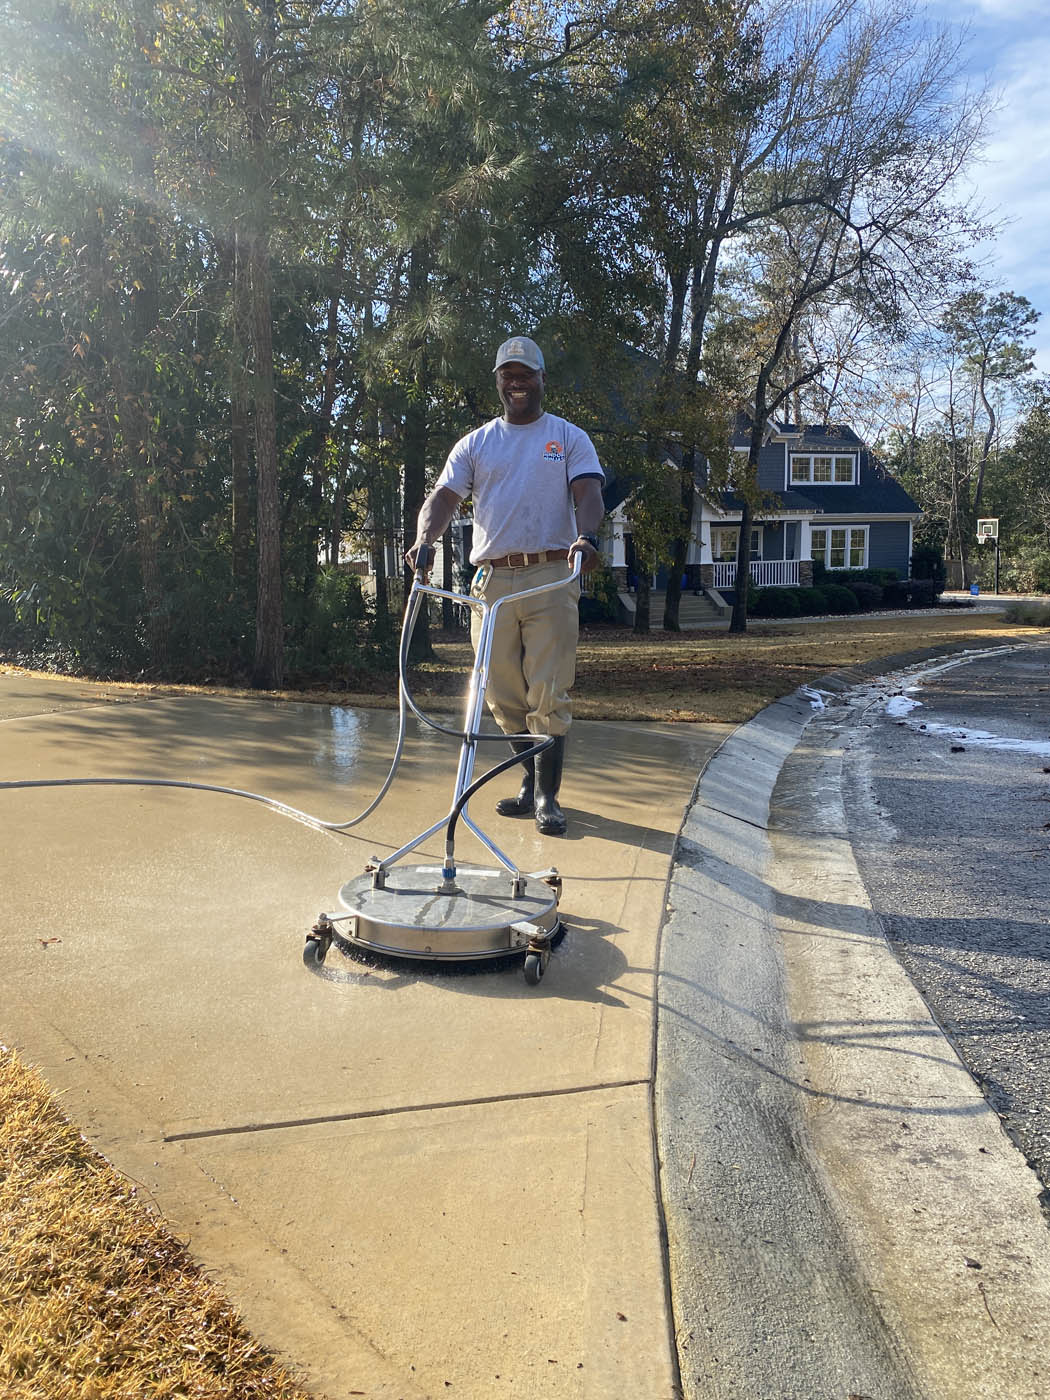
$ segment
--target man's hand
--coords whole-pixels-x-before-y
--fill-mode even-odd
[[[575,553],[582,555],[581,572],[586,575],[597,568],[600,562],[598,547],[598,531],[605,513],[600,483],[594,477],[583,477],[572,481],[571,488],[577,528],[579,532],[577,540],[570,546],[569,557],[570,564]]]
[[[572,564],[574,555],[578,553],[582,556],[581,567],[581,573],[585,575],[595,570],[599,565],[601,558],[600,553],[591,541],[581,536],[569,547],[568,563]]]
[[[405,552],[405,561],[413,572],[421,570],[425,581],[429,580],[430,570],[433,564],[435,556],[434,546],[425,540],[419,539]]]

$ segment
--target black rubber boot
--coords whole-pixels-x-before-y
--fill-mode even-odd
[[[562,776],[565,746],[565,735],[556,737],[553,745],[535,757],[535,817],[538,830],[542,835],[564,835],[567,828],[567,820],[557,801]]]
[[[534,761],[531,757],[522,761],[522,766],[525,772],[520,789],[516,797],[500,799],[496,804],[497,814],[511,816],[524,816],[531,815],[534,809]],[[512,748],[518,753],[528,752],[534,745],[529,741],[511,741]]]

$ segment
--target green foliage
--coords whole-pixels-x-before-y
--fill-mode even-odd
[[[774,586],[759,589],[749,612],[756,617],[792,617],[799,616],[801,612],[801,602],[798,589]]]
[[[823,587],[802,587],[797,590],[800,611],[803,616],[819,616],[825,614],[829,611],[827,596]]]
[[[1000,565],[999,583],[1001,592],[1030,593],[1050,593],[1050,549],[1039,543],[1029,543],[1014,549]],[[989,589],[994,585],[995,572],[992,551],[982,552],[978,576],[981,586]]]
[[[833,614],[847,614],[857,612],[859,608],[858,598],[854,591],[846,586],[835,583],[829,583],[822,586],[828,611]]]
[[[898,610],[908,607],[911,594],[911,583],[894,580],[886,583],[883,587],[882,606],[890,610]]]
[[[928,545],[915,545],[911,560],[911,577],[916,580],[930,580],[933,585],[933,596],[937,596],[944,590],[946,577],[944,557],[936,547]]]
[[[285,617],[291,639],[287,646],[287,670],[291,682],[337,678],[349,688],[353,688],[354,680],[391,670],[396,660],[396,639],[377,639],[362,593],[360,577],[337,565],[319,570],[313,591],[285,598]]]
[[[770,243],[807,236],[838,196],[821,185],[828,146],[853,151],[852,134],[881,154],[867,193],[907,184],[941,151],[966,147],[943,139],[949,108],[917,100],[886,109],[885,76],[900,77],[897,16],[845,44],[843,27],[774,16],[759,25],[746,6],[663,0],[608,7],[450,5],[444,0],[219,7],[114,6],[106,0],[15,0],[0,9],[0,580],[19,630],[103,669],[159,674],[239,673],[251,662],[257,631],[303,673],[372,664],[360,634],[394,635],[393,608],[358,616],[344,580],[318,571],[348,529],[395,561],[419,501],[455,438],[493,412],[491,349],[508,329],[532,331],[550,351],[550,405],[594,432],[603,460],[625,485],[640,564],[681,564],[693,501],[692,447],[705,451],[713,491],[737,468],[724,427],[754,387],[754,361],[780,314],[772,275],[708,331],[723,241],[755,260]]]
[[[854,593],[861,611],[871,611],[877,608],[882,604],[884,596],[884,590],[881,585],[864,580],[852,579],[845,585]]]
[[[1005,610],[1004,615],[1006,621],[1013,624],[1034,627],[1050,628],[1050,605],[1044,604],[1021,602],[1011,603]]]
[[[582,592],[579,605],[581,622],[585,624],[617,621],[619,617],[619,601],[615,578],[609,566],[604,563],[588,576],[586,592]]]
[[[908,583],[907,600],[907,606],[914,608],[924,608],[934,606],[941,589],[934,578],[914,578]]]

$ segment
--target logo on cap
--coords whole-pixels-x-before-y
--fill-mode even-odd
[[[504,365],[511,362],[521,363],[534,370],[540,371],[544,370],[544,358],[542,352],[536,342],[527,337],[511,337],[501,345],[498,351],[494,368],[498,370]]]

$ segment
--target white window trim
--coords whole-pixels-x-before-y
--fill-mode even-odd
[[[810,549],[811,559],[822,561],[829,572],[846,571],[853,569],[868,568],[870,535],[870,526],[844,523],[830,523],[823,521],[818,525],[812,525],[810,533]],[[833,565],[828,562],[831,548],[831,534],[832,530],[844,530],[846,534],[845,554],[847,560],[841,565]],[[853,534],[861,534],[863,538],[863,562],[855,565],[849,561],[852,545]],[[826,533],[826,543],[823,556],[818,555],[813,536],[822,531]]]
[[[859,457],[856,452],[829,451],[804,452],[789,451],[787,462],[787,488],[803,486],[853,486],[857,484]],[[813,461],[814,457],[830,457],[832,461],[832,479],[828,481],[814,482],[813,477]],[[851,463],[851,475],[849,481],[838,481],[834,479],[835,461],[849,459]],[[804,479],[796,479],[794,473],[794,463],[803,460],[808,461],[808,476]]]
[[[712,561],[717,562],[736,562],[740,527],[738,523],[733,525],[712,525],[711,549]],[[723,560],[715,553],[715,535],[716,531],[732,532],[736,539],[731,560]],[[752,542],[757,542],[757,552],[753,549],[750,556],[751,562],[763,559],[764,535],[764,526],[760,524],[751,525]]]

